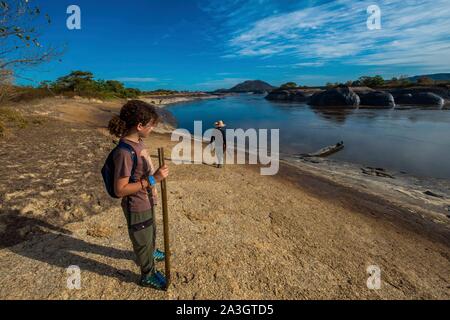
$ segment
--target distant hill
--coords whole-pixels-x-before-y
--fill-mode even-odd
[[[417,80],[423,77],[426,77],[436,81],[450,81],[450,73],[438,73],[438,74],[420,75],[412,77],[407,78],[409,81],[413,82],[417,82]]]
[[[259,93],[268,92],[274,89],[275,89],[275,87],[263,81],[259,80],[249,80],[235,86],[230,89],[221,89],[216,91],[221,93],[225,92],[234,93],[241,93],[252,92]]]

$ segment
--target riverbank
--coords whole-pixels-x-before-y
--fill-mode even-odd
[[[117,105],[85,103],[70,106],[56,101],[41,101],[35,105],[19,108],[31,122],[26,129],[11,128],[5,139],[0,139],[2,165],[0,175],[0,227],[1,233],[0,272],[2,276],[1,299],[40,299],[288,299],[449,299],[450,249],[447,226],[427,218],[421,219],[382,195],[372,194],[362,187],[366,182],[346,186],[337,184],[345,174],[333,173],[335,181],[300,162],[298,168],[283,162],[277,177],[261,176],[257,166],[231,165],[221,170],[205,165],[174,165],[169,161],[171,176],[168,182],[173,276],[173,285],[167,293],[137,287],[138,269],[134,263],[123,215],[116,200],[109,198],[104,191],[99,171],[107,153],[113,146],[112,140],[103,127]],[[153,134],[146,142],[155,161],[157,147],[164,147],[168,155],[175,144],[167,134]],[[369,265],[378,265],[383,273],[381,290],[369,290],[366,285]],[[81,270],[81,290],[66,289],[67,278],[66,267],[77,264]],[[161,214],[158,210],[159,246],[161,246]]]
[[[422,178],[409,175],[405,173],[386,170],[382,168],[374,168],[347,162],[324,158],[295,158],[291,156],[283,156],[281,161],[290,173],[288,176],[292,176],[294,171],[299,171],[339,187],[362,198],[362,194],[376,199],[393,207],[403,210],[402,215],[397,217],[397,223],[411,227],[416,231],[428,233],[435,238],[450,244],[450,181],[445,179]]]
[[[114,99],[105,101],[97,99],[92,99],[80,97],[68,98],[61,96],[40,99],[19,103],[11,103],[3,107],[11,107],[34,116],[44,116],[59,119],[73,123],[77,123],[81,122],[92,127],[99,127],[99,124],[107,124],[114,114],[119,114],[121,108],[127,101],[123,99]],[[151,103],[157,107],[162,120],[157,128],[153,129],[158,133],[171,133],[177,126],[177,122],[171,113],[165,110],[165,107],[185,102],[200,100],[217,99],[221,99],[222,96],[206,94],[207,93],[198,93],[196,94],[181,94],[161,96],[143,96],[138,98],[142,100]]]
[[[419,215],[426,219],[450,229],[450,181],[446,179],[420,178],[403,172],[385,171],[384,175],[375,171],[371,173],[365,166],[357,164],[325,158],[298,158],[285,154],[280,154],[281,162],[287,165],[309,173],[315,176],[327,179],[339,185],[374,195],[389,201],[394,205],[404,208],[413,214]],[[24,105],[17,105],[18,109],[34,116],[47,116],[76,124],[81,124],[97,129],[101,123],[106,125],[113,113],[118,114],[122,105],[126,101],[116,100],[105,102],[92,101],[85,99],[51,99],[40,100]],[[177,125],[177,121],[170,112],[165,112],[165,107],[175,104],[200,99],[213,99],[218,97],[208,95],[182,96],[167,96],[165,102],[155,105],[160,108],[163,120],[154,131],[159,134],[171,134]]]
[[[194,94],[178,94],[163,96],[154,96],[150,95],[144,96],[139,97],[139,99],[145,101],[154,105],[162,107],[176,104],[186,102],[198,100],[215,99],[219,99],[225,95],[215,95],[204,93],[196,93]]]

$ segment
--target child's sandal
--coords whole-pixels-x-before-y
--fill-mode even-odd
[[[155,261],[159,262],[164,260],[165,258],[165,253],[161,251],[158,249],[154,251],[153,258],[154,256]]]
[[[165,277],[161,272],[157,271],[150,275],[143,275],[140,282],[140,285],[144,287],[150,287],[156,289],[161,290],[165,289],[167,285],[167,281]]]

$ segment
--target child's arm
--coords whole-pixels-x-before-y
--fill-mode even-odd
[[[116,180],[115,187],[115,194],[120,198],[122,198],[136,193],[142,189],[146,189],[151,187],[147,179],[142,179],[135,183],[129,183],[129,177],[124,177]],[[157,170],[154,175],[155,180],[159,183],[166,178],[169,174],[169,170],[167,164]]]
[[[132,169],[133,163],[130,154],[125,151],[120,150],[115,156],[114,160],[116,165],[115,182],[114,190],[116,195],[120,198],[122,198],[136,193],[143,189],[145,190],[150,187],[149,181],[145,178],[143,178],[139,181],[135,183],[129,183],[130,175]],[[169,172],[167,165],[157,170],[153,175],[157,183],[161,182],[163,180],[168,176]]]
[[[147,179],[143,179],[135,183],[129,183],[129,177],[122,177],[124,178],[117,179],[115,185],[115,194],[120,198],[122,198],[136,193],[142,189],[146,189],[149,187],[149,183]]]

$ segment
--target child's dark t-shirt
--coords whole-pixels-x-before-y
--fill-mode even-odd
[[[127,208],[129,211],[138,213],[150,210],[154,203],[152,196],[149,197],[147,191],[143,189],[132,195],[122,198],[122,207]],[[153,167],[150,159],[147,160],[141,153],[145,148],[144,142],[142,140],[138,143],[125,139],[120,139],[124,142],[132,146],[136,153],[137,157],[137,165],[135,171],[135,178],[137,179],[146,178],[148,175],[153,174]],[[121,149],[117,149],[114,154],[113,158],[115,167],[115,180],[126,177],[130,177],[133,165],[133,160],[129,151]]]

